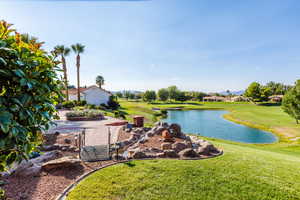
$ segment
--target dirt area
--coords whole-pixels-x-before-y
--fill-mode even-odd
[[[80,176],[100,167],[103,167],[108,165],[114,163],[114,161],[100,161],[102,162],[82,163],[74,167],[56,169],[47,172],[43,171],[37,176],[19,176],[13,175],[6,178],[1,179],[7,183],[3,188],[9,200],[53,200],[71,184],[75,182]],[[75,134],[63,134],[52,138],[45,142],[47,145],[54,144],[75,145]],[[79,152],[68,151],[61,151],[62,156],[72,156],[77,157]],[[71,141],[71,143],[68,142]]]
[[[130,132],[127,132],[122,129],[121,130],[120,128],[118,137],[117,141],[119,142],[124,141],[130,138],[131,135]]]

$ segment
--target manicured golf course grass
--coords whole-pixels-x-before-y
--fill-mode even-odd
[[[72,200],[166,200],[216,200],[220,199],[253,200],[300,200],[300,149],[299,140],[292,140],[300,136],[300,126],[295,124],[294,120],[284,113],[279,106],[259,106],[248,103],[215,103],[169,104],[149,104],[141,102],[135,102],[121,101],[122,110],[127,112],[128,116],[143,115],[149,125],[153,123],[152,117],[154,112],[151,108],[162,108],[181,107],[185,109],[224,109],[231,112],[224,117],[233,121],[274,132],[281,139],[277,142],[272,144],[249,144],[239,143],[210,138],[206,138],[224,151],[224,155],[212,159],[191,161],[162,159],[158,160],[134,161],[124,164],[120,164],[100,170],[87,177],[72,190],[67,199]]]
[[[166,200],[183,199],[201,199],[205,200],[218,199],[223,199],[252,200],[257,199],[261,200],[272,199],[283,200],[287,199],[294,200],[300,199],[300,149],[296,149],[290,148],[291,152],[275,151],[254,145],[248,145],[216,140],[212,142],[223,149],[225,154],[219,157],[211,159],[194,161],[172,160],[161,160],[133,161],[127,164],[119,164],[99,171],[91,175],[80,183],[68,196],[68,200],[114,200],[118,199],[127,200],[147,200],[162,199]]]
[[[300,136],[300,125],[295,124],[295,120],[285,113],[283,111],[280,106],[276,105],[255,105],[251,103],[238,103],[216,102],[192,102],[181,104],[183,103],[172,103],[168,104],[164,103],[157,103],[151,104],[143,102],[120,101],[121,106],[123,111],[128,112],[128,119],[135,115],[143,115],[146,119],[146,123],[150,126],[153,122],[153,113],[156,112],[151,109],[154,108],[159,108],[163,109],[179,107],[183,109],[222,109],[230,111],[230,113],[224,116],[225,118],[242,124],[272,132],[279,136],[280,142],[286,142],[290,143],[295,141],[293,139]]]

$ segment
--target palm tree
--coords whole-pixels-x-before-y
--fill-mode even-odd
[[[98,88],[102,88],[102,85],[104,85],[104,80],[103,76],[99,75],[96,77],[96,84],[100,87]]]
[[[54,52],[56,55],[60,55],[61,56],[61,60],[63,68],[64,76],[64,80],[66,92],[66,99],[68,102],[69,98],[68,85],[67,70],[65,57],[69,55],[70,53],[70,48],[66,47],[63,45],[58,45],[54,47]]]
[[[81,44],[77,43],[77,44],[71,46],[71,47],[73,51],[77,56],[76,57],[77,74],[77,89],[78,101],[80,101],[80,54],[84,52],[85,46]]]

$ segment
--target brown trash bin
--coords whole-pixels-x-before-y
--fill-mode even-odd
[[[144,117],[142,116],[134,116],[133,119],[135,128],[136,127],[143,127],[144,125]]]

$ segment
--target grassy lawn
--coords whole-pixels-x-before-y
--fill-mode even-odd
[[[143,200],[166,199],[172,200],[177,199],[199,199],[208,200],[223,199],[252,200],[257,199],[261,200],[272,199],[283,200],[287,199],[294,200],[300,199],[300,149],[292,147],[278,149],[266,148],[262,146],[241,144],[237,143],[218,140],[214,139],[213,143],[225,150],[225,155],[211,159],[194,161],[172,160],[163,160],[133,161],[127,164],[119,164],[99,171],[93,174],[81,182],[69,195],[67,200]]]
[[[171,200],[177,199],[184,200],[192,199],[203,200],[229,199],[244,200],[265,200],[269,199],[282,200],[300,200],[300,143],[289,139],[300,136],[300,126],[295,124],[294,120],[284,113],[279,106],[259,106],[248,103],[197,103],[181,104],[177,103],[167,104],[163,103],[149,104],[142,102],[135,102],[121,101],[122,110],[127,112],[128,116],[144,115],[149,126],[153,123],[153,108],[164,108],[181,107],[185,109],[223,109],[231,111],[223,117],[230,120],[247,125],[271,131],[277,134],[280,138],[280,142],[269,144],[246,144],[227,141],[211,138],[207,138],[226,152],[222,156],[212,159],[192,161],[162,159],[162,160],[135,161],[125,164],[119,164],[96,172],[81,182],[72,190],[67,199],[72,200],[150,200],[158,199]]]
[[[140,102],[122,101],[121,99],[120,103],[123,111],[128,112],[128,119],[135,115],[141,115],[145,116],[147,125],[151,125],[154,121],[153,116],[154,111],[151,108],[161,108],[165,109],[168,108],[181,107],[184,109],[225,109],[231,112],[227,114],[224,117],[229,120],[256,128],[259,128],[265,130],[270,131],[278,135],[280,139],[280,142],[289,143],[293,142],[291,139],[298,137],[300,137],[300,125],[295,124],[295,120],[282,111],[281,106],[269,106],[259,105],[259,106],[249,103],[237,103],[215,102],[205,102],[207,103],[199,102],[190,102],[186,104],[178,103],[159,103],[149,104],[144,102]]]

